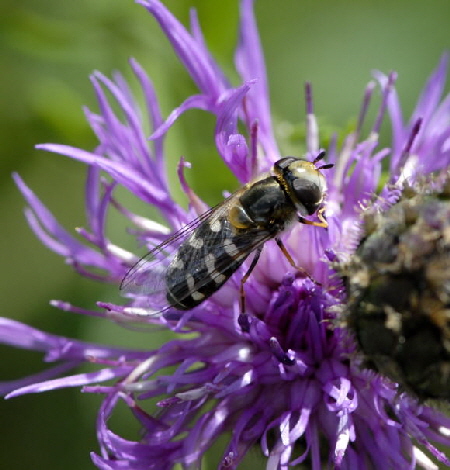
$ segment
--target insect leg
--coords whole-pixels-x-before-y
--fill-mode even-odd
[[[241,282],[240,287],[240,311],[241,315],[245,314],[245,294],[244,285],[251,273],[255,267],[259,259],[262,250],[262,246],[256,249],[255,254],[247,271],[240,281]]]
[[[303,216],[298,216],[298,221],[303,224],[316,226],[319,227],[328,228],[328,223],[324,217],[324,213],[325,209],[323,206],[317,213],[320,222],[310,221],[302,217]]]
[[[304,275],[309,278],[312,282],[321,287],[321,283],[320,283],[313,278],[305,269],[297,265],[294,261],[284,245],[281,240],[277,237],[275,237],[275,240],[278,246],[286,258],[293,268],[299,271]]]

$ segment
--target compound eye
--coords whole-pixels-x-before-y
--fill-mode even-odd
[[[298,203],[304,207],[309,215],[314,214],[322,200],[323,194],[322,190],[319,185],[309,179],[305,178],[296,178],[292,183],[292,187],[298,202]]]

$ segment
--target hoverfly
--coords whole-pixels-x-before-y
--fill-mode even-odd
[[[278,236],[296,222],[327,228],[328,224],[323,216],[324,208],[320,209],[326,189],[326,180],[320,170],[331,168],[332,164],[316,166],[326,153],[322,152],[311,162],[297,157],[286,157],[277,161],[269,172],[261,174],[231,195],[221,203],[187,225],[152,250],[132,267],[123,280],[120,287],[124,293],[145,301],[156,314],[172,307],[177,310],[184,311],[194,308],[216,292],[242,264],[250,254],[255,253],[250,265],[241,280],[240,297],[241,314],[245,312],[244,284],[255,267],[266,241],[274,239],[292,266],[303,271],[297,267]],[[310,221],[304,218],[317,213],[319,221]]]

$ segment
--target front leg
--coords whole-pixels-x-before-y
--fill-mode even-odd
[[[319,222],[315,221],[310,221],[301,216],[298,216],[298,221],[303,224],[317,226],[317,227],[328,228],[328,223],[324,217],[324,213],[325,209],[323,206],[317,213],[317,217],[319,218]]]
[[[301,272],[305,277],[309,278],[312,282],[318,286],[322,286],[322,284],[317,281],[303,268],[297,265],[291,256],[282,242],[281,238],[275,237],[275,240],[278,246],[292,267],[297,270]]]

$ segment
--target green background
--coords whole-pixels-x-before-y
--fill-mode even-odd
[[[69,230],[85,225],[83,201],[85,166],[61,156],[35,151],[36,143],[57,142],[92,150],[96,142],[84,119],[82,105],[96,111],[96,100],[87,76],[95,69],[108,75],[119,69],[136,86],[127,61],[132,55],[142,64],[154,81],[165,116],[195,89],[155,22],[145,9],[129,0],[80,0],[76,2],[49,0],[15,2],[3,0],[0,6],[0,120],[0,192],[2,225],[0,246],[2,307],[1,314],[57,334],[110,344],[155,348],[155,337],[164,342],[162,335],[134,334],[102,320],[84,318],[58,311],[48,305],[48,299],[62,299],[87,308],[94,308],[96,300],[118,300],[117,287],[105,286],[79,277],[56,255],[40,245],[23,218],[24,201],[11,181],[10,172],[17,171]],[[256,14],[266,55],[273,115],[277,125],[287,122],[302,125],[304,116],[303,83],[309,79],[313,84],[316,112],[328,129],[343,129],[351,126],[358,112],[361,97],[373,69],[399,72],[397,85],[406,116],[410,112],[427,77],[450,44],[449,22],[450,5],[448,1],[343,1],[259,0],[256,4]],[[93,469],[88,452],[96,449],[95,420],[100,397],[73,390],[65,390],[17,398],[0,404],[1,467],[10,469]],[[236,182],[219,160],[213,144],[213,118],[192,110],[175,125],[168,140],[168,172],[176,191],[175,165],[181,154],[194,163],[189,179],[203,198],[210,204],[220,201],[223,191],[236,189]],[[165,2],[186,25],[189,7],[196,6],[207,41],[218,61],[238,84],[232,61],[237,34],[238,1],[172,1]],[[41,355],[1,347],[0,380],[15,378],[41,370]],[[108,233],[113,241],[130,249],[135,247],[125,234],[123,221],[112,216]],[[129,437],[135,437],[134,421],[124,411],[116,420],[115,429]],[[186,203],[177,191],[178,201]],[[260,462],[251,465],[261,469]]]

